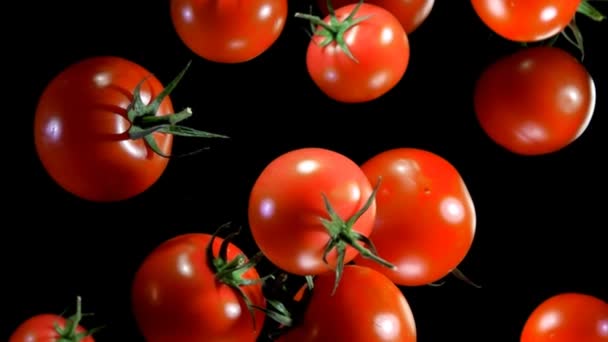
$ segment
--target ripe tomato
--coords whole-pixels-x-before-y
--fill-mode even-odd
[[[409,40],[406,33],[397,18],[383,7],[365,3],[344,6],[335,11],[336,21],[332,22],[330,15],[323,20],[319,18],[297,12],[296,17],[305,18],[318,26],[308,47],[306,59],[307,69],[313,81],[321,91],[334,100],[347,103],[357,103],[370,101],[380,97],[389,91],[403,78],[409,62],[410,54]]]
[[[356,263],[378,270],[399,285],[410,286],[425,285],[436,281],[447,275],[464,259],[472,244],[476,228],[476,215],[474,205],[466,185],[456,169],[447,161],[441,157],[428,151],[412,148],[397,148],[380,153],[362,164],[361,168],[370,180],[382,176],[382,182],[376,198],[377,209],[375,226],[370,238],[374,243],[380,255],[397,267],[393,270],[379,267],[362,258],[355,259]]]
[[[92,57],[71,65],[55,77],[47,86],[41,95],[35,115],[34,133],[36,150],[43,166],[51,177],[67,191],[81,198],[93,201],[118,201],[133,197],[143,192],[155,183],[165,170],[172,146],[173,134],[204,137],[221,136],[189,129],[173,124],[193,115],[189,108],[175,115],[168,93],[161,94],[163,87],[160,82],[141,66],[119,57]],[[185,70],[165,88],[169,93],[184,74]],[[143,129],[159,129],[155,132],[147,134]],[[176,120],[169,126],[169,119]]]
[[[272,46],[281,34],[285,25],[287,14],[287,0],[224,0],[220,1],[208,0],[171,0],[170,5],[171,16],[174,27],[179,37],[188,48],[201,57],[214,62],[229,63],[238,63],[248,61],[260,55]]]
[[[559,33],[571,22],[575,15],[581,0],[471,0],[473,9],[485,25],[495,33],[509,40],[520,42],[534,42],[546,39]]]
[[[79,324],[82,318],[81,305],[81,298],[77,297],[77,304],[76,313],[74,316],[67,318],[54,314],[39,314],[28,319],[19,325],[10,337],[8,342],[32,342],[36,341],[47,342],[94,342],[93,333],[98,329],[92,329],[89,331]]]
[[[353,259],[357,254],[357,249],[352,247],[357,245],[360,252],[364,248],[356,240],[364,241],[372,230],[376,211],[372,185],[357,164],[345,156],[336,152],[319,148],[302,148],[285,153],[269,163],[256,180],[251,192],[248,211],[250,230],[257,245],[267,258],[279,268],[290,273],[300,275],[315,275],[337,268]],[[323,196],[326,197],[334,214],[329,214]],[[330,248],[325,263],[324,258],[326,248]]]
[[[596,99],[595,86],[591,76],[580,62],[563,50],[553,47],[534,47],[524,49],[503,58],[490,65],[479,77],[474,93],[474,106],[477,118],[483,130],[493,141],[512,152],[524,155],[539,155],[557,151],[567,146],[578,138],[587,128],[594,112]]]
[[[365,3],[376,5],[386,9],[394,15],[400,22],[407,34],[410,34],[414,31],[424,22],[431,12],[434,5],[434,0],[410,0],[406,1],[402,0],[366,0]],[[332,0],[330,5],[335,9],[358,2],[356,0]],[[317,3],[324,16],[328,16],[327,0],[317,0]]]
[[[254,310],[255,321],[250,313],[245,297],[258,308],[265,308],[265,302],[260,283],[247,284],[260,279],[255,267],[248,267],[245,272],[235,268],[247,260],[239,248],[226,240],[207,234],[195,233],[181,235],[162,243],[146,258],[136,273],[132,287],[132,302],[134,314],[139,328],[147,342],[189,342],[193,341],[254,342],[260,333],[265,317],[261,310]],[[213,257],[209,256],[208,246],[213,246]],[[225,255],[220,251],[226,247]]]
[[[280,341],[287,342],[339,341],[384,342],[394,341],[403,342],[415,342],[417,334],[415,320],[408,302],[398,287],[382,274],[372,269],[355,265],[349,265],[344,268],[343,282],[334,294],[331,294],[333,283],[331,273],[326,273],[315,277],[314,286],[302,319],[296,327],[281,337]],[[374,294],[369,296],[364,294]]]
[[[608,303],[598,298],[589,295],[577,293],[562,293],[549,298],[540,304],[530,315],[523,328],[520,341],[525,342],[569,342],[573,341],[598,342],[608,342]]]

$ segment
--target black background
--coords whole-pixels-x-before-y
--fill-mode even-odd
[[[477,125],[472,108],[472,87],[483,67],[518,47],[491,34],[476,17],[468,1],[437,1],[428,20],[410,36],[411,60],[403,81],[385,97],[367,104],[345,105],[328,100],[314,85],[306,72],[307,23],[292,17],[296,11],[308,11],[309,1],[290,1],[289,20],[280,39],[270,50],[251,62],[235,65],[213,64],[197,57],[181,43],[172,28],[167,1],[99,1],[22,3],[27,12],[13,12],[23,29],[17,48],[28,66],[18,69],[25,84],[19,90],[28,97],[20,105],[17,125],[24,130],[15,146],[24,147],[18,175],[6,185],[8,209],[4,219],[3,298],[0,308],[1,336],[8,336],[22,320],[41,312],[61,312],[81,294],[85,311],[97,313],[85,326],[108,325],[97,337],[97,341],[142,341],[131,315],[129,290],[133,274],[147,253],[165,240],[185,232],[209,232],[228,220],[246,227],[247,196],[258,174],[275,156],[296,148],[314,146],[336,150],[359,163],[391,147],[415,147],[427,149],[447,158],[463,174],[476,206],[478,222],[475,244],[460,268],[484,288],[474,289],[451,277],[444,287],[403,288],[416,318],[420,342],[459,340],[516,341],[529,312],[546,297],[565,291],[576,291],[607,298],[605,226],[606,165],[602,162],[608,128],[606,124],[608,80],[605,43],[606,22],[599,24],[582,17],[578,21],[585,34],[587,54],[584,63],[595,79],[598,99],[594,118],[584,135],[566,149],[550,155],[534,157],[515,156],[492,143]],[[192,59],[192,67],[171,97],[177,110],[190,105],[196,114],[187,122],[190,126],[231,136],[228,142],[203,141],[213,149],[193,157],[173,160],[160,180],[142,196],[117,204],[87,203],[61,190],[45,173],[35,154],[32,135],[33,116],[39,95],[54,76],[70,64],[95,55],[118,55],[142,65],[166,84]],[[201,141],[176,138],[175,151],[184,152],[200,146]],[[246,234],[237,240],[249,255],[256,251]],[[561,39],[560,45],[572,53],[577,53]],[[597,7],[608,14],[608,6],[597,3]]]

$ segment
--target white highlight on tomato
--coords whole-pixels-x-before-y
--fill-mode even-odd
[[[111,81],[111,76],[109,73],[105,72],[102,72],[95,74],[93,78],[93,81],[97,87],[102,88],[107,86],[110,85]]]
[[[360,27],[357,25],[348,29],[345,35],[344,39],[346,44],[349,46],[353,45],[353,44],[357,38],[357,36],[360,30]]]
[[[588,80],[589,82],[589,92],[590,102],[588,110],[586,114],[585,119],[575,137],[573,140],[575,140],[581,136],[585,131],[589,125],[593,116],[595,110],[596,100],[596,88],[593,80],[590,76]]]
[[[320,166],[318,162],[314,160],[303,160],[298,163],[296,167],[297,171],[302,174],[309,174],[317,170]]]
[[[270,218],[274,215],[275,209],[275,204],[273,200],[269,198],[266,198],[261,201],[259,209],[261,217],[265,219],[269,219]]]
[[[232,50],[238,50],[243,48],[247,45],[247,41],[243,39],[237,39],[239,38],[231,40],[228,43],[228,48]]]
[[[61,122],[62,121],[55,117],[52,117],[48,122],[45,127],[45,132],[44,136],[52,142],[56,142],[61,138],[63,131],[61,123]]]
[[[233,319],[240,317],[241,313],[242,312],[241,307],[238,303],[232,302],[226,302],[224,308],[224,312],[228,318]]]
[[[545,22],[548,22],[552,20],[557,16],[558,12],[557,8],[554,6],[547,6],[541,11],[540,15],[540,19]]]
[[[598,329],[600,336],[608,337],[608,319],[603,319],[598,322]]]
[[[383,45],[388,45],[393,42],[394,38],[394,32],[390,27],[386,27],[382,29],[380,39],[380,43]]]
[[[518,139],[524,142],[529,143],[536,141],[544,141],[547,137],[547,133],[545,129],[537,123],[533,122],[527,122],[518,129],[515,133]]]
[[[440,203],[440,211],[441,215],[444,219],[446,221],[450,223],[455,224],[461,223],[465,216],[465,210],[463,204],[457,198],[451,197],[445,197]]]
[[[399,272],[410,277],[415,277],[425,273],[426,271],[426,266],[423,260],[418,258],[414,256],[408,256],[396,263],[394,261],[393,264],[398,268]]]
[[[361,199],[361,192],[359,187],[358,184],[354,183],[351,183],[350,186],[350,193],[349,191],[352,200],[355,201],[357,201]]]
[[[275,34],[276,33],[278,32],[282,29],[284,21],[283,18],[277,18],[274,24],[273,30]]]
[[[329,68],[325,70],[324,75],[324,79],[327,81],[332,83],[337,82],[338,78],[339,80],[338,74],[335,69],[331,68]]]
[[[561,320],[561,316],[560,316],[559,312],[553,311],[542,316],[539,323],[539,329],[544,332],[552,330],[558,326]]]
[[[178,256],[177,261],[177,269],[180,275],[187,277],[192,277],[194,272],[193,273],[193,268],[189,258],[189,254],[183,253]]]
[[[568,86],[563,88],[558,95],[559,106],[564,112],[569,113],[574,113],[580,108],[582,101],[582,95],[576,87],[572,86]]]
[[[399,320],[394,314],[390,313],[382,313],[374,316],[374,327],[377,334],[379,336],[384,340],[392,340],[399,336],[400,330]]]
[[[267,20],[272,14],[272,6],[268,4],[264,4],[260,9],[258,13],[258,18],[261,20]]]
[[[533,69],[534,65],[534,61],[531,59],[526,59],[519,64],[519,69],[524,72],[527,72]]]
[[[376,89],[382,87],[390,78],[390,74],[389,72],[385,70],[381,70],[372,75],[370,79],[368,84],[371,89]]]
[[[505,6],[504,1],[500,0],[493,0],[488,2],[488,9],[494,16],[503,18],[506,14],[506,10]]]
[[[317,267],[319,263],[319,260],[314,256],[310,254],[306,253],[300,253],[298,257],[298,264],[301,268],[306,270],[309,269],[313,269]]]
[[[183,18],[185,22],[189,23],[193,22],[194,18],[193,10],[191,6],[189,5],[187,5],[182,8],[182,18]]]

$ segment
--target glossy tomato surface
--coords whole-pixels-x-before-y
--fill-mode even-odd
[[[244,301],[236,290],[216,280],[214,270],[209,266],[205,250],[211,239],[211,235],[194,233],[178,236],[163,243],[150,253],[142,263],[135,276],[132,287],[132,300],[133,310],[139,329],[148,342],[189,342],[194,341],[223,342],[255,342],[266,317],[260,310],[255,310],[255,324]],[[265,300],[262,295],[260,283],[241,287],[253,304],[259,307],[265,307]],[[227,253],[227,262],[243,253],[236,245],[230,244]],[[257,280],[259,276],[255,268],[250,268],[243,275],[244,279]],[[214,252],[217,256],[222,239],[218,237],[213,244]]]
[[[577,0],[471,0],[473,9],[485,25],[495,33],[509,40],[521,42],[535,42],[546,39],[559,33],[571,22],[581,1]]]
[[[573,342],[577,341],[594,342],[608,342],[608,303],[596,297],[580,293],[562,293],[547,299],[534,309],[523,327],[520,342]]]
[[[308,275],[319,274],[335,268],[337,258],[335,249],[327,257],[328,264],[324,263],[322,258],[325,247],[330,240],[330,235],[321,222],[321,218],[329,219],[322,195],[326,196],[335,211],[343,220],[347,220],[363,208],[373,190],[372,185],[358,165],[344,155],[323,148],[303,148],[288,152],[276,158],[267,165],[258,177],[251,191],[249,203],[249,225],[256,244],[269,260],[284,271],[300,275]],[[371,233],[376,211],[374,202],[355,223],[351,229],[365,236]],[[352,260],[358,254],[353,248],[347,247],[344,262]]]
[[[584,133],[590,123],[595,109],[596,95],[594,81],[584,66],[570,54],[556,47],[533,47],[524,49],[500,59],[487,67],[478,79],[474,94],[474,107],[477,118],[482,128],[489,137],[499,145],[512,152],[523,155],[537,155],[555,152],[569,145]]]
[[[407,34],[409,34],[416,30],[426,19],[430,14],[434,5],[435,0],[366,0],[365,3],[376,5],[388,10],[390,12],[398,19]],[[357,0],[331,0],[331,3],[334,10],[344,6],[357,3]],[[323,15],[327,16],[329,13],[327,7],[327,0],[317,0],[318,7],[322,10]]]
[[[126,116],[127,108],[133,100],[133,90],[145,78],[139,95],[146,105],[163,90],[163,84],[140,65],[118,57],[93,57],[78,62],[66,68],[49,83],[40,97],[35,116],[34,134],[36,151],[43,166],[51,177],[63,188],[74,195],[87,200],[103,202],[124,200],[141,194],[156,182],[165,170],[168,160],[153,152],[142,139],[131,140],[128,131],[131,125]],[[170,154],[173,139],[171,135],[155,133],[157,144],[164,154]],[[166,96],[157,111],[158,116],[173,113],[172,103]]]
[[[354,19],[370,16],[368,18],[350,27],[343,35],[345,43],[354,59],[350,57],[335,40],[326,46],[321,45],[325,37],[318,33],[314,35],[308,47],[306,57],[307,69],[313,81],[324,94],[337,101],[348,103],[368,102],[378,98],[393,89],[401,80],[404,76],[409,63],[410,53],[409,41],[406,33],[397,18],[387,10],[378,6],[364,3],[355,14]],[[336,10],[336,16],[341,22],[354,10],[356,5],[348,5]],[[328,24],[331,18],[327,17],[323,20]]]
[[[172,21],[178,36],[187,47],[198,55],[210,61],[224,63],[239,63],[248,61],[262,54],[274,44],[282,32],[286,22],[288,5],[286,0],[171,0],[170,7]]]
[[[279,341],[286,342],[310,342],[341,341],[364,342],[416,342],[417,335],[415,319],[409,304],[399,288],[384,275],[372,269],[355,265],[347,265],[344,270],[342,281],[335,294],[331,294],[334,279],[332,273],[326,273],[315,277],[314,286],[312,293],[302,320],[295,328],[282,337]]]
[[[400,285],[411,286],[424,285],[439,280],[455,268],[464,259],[472,245],[476,228],[476,212],[471,196],[463,179],[455,167],[446,160],[434,153],[424,150],[412,148],[396,148],[379,153],[362,164],[361,168],[370,180],[382,176],[382,182],[376,197],[377,212],[374,230],[370,237],[381,256],[397,267],[394,271],[358,257],[355,262],[375,269],[388,276],[391,280]]]
[[[8,342],[72,342],[61,339],[61,336],[55,325],[58,325],[62,330],[66,325],[66,318],[52,314],[41,314],[32,317],[23,322],[20,326],[19,325],[10,337],[9,336]],[[95,342],[94,338],[91,336],[87,336],[77,342]],[[85,333],[86,329],[79,325],[76,329],[76,333]]]

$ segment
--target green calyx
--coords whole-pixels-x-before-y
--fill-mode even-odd
[[[272,278],[273,274],[257,279],[250,279],[244,278],[244,274],[252,268],[256,267],[263,257],[261,252],[256,253],[249,261],[242,253],[231,260],[228,260],[227,253],[228,248],[232,240],[240,234],[240,229],[231,233],[222,240],[217,257],[214,255],[213,248],[214,242],[219,232],[229,227],[229,224],[224,224],[215,232],[206,248],[206,255],[209,263],[208,266],[214,271],[216,280],[228,286],[237,292],[244,302],[251,316],[253,324],[253,328],[257,330],[257,325],[255,315],[255,310],[260,310],[273,319],[287,326],[291,324],[291,320],[288,312],[281,303],[268,300],[266,301],[273,309],[264,308],[254,305],[243,289],[243,287],[264,283],[268,278]]]
[[[185,68],[179,73],[177,77],[166,86],[161,93],[148,104],[144,104],[141,97],[141,87],[147,78],[144,78],[135,88],[133,92],[133,100],[127,109],[127,117],[131,124],[128,134],[130,139],[143,139],[152,151],[161,156],[169,159],[171,156],[164,154],[160,149],[153,135],[155,132],[180,136],[203,138],[229,138],[223,135],[201,131],[177,124],[193,115],[191,108],[187,108],[180,112],[161,116],[157,116],[156,114],[162,102],[174,89],[183,77],[192,62],[188,62]]]
[[[377,184],[374,188],[372,193],[362,208],[346,221],[345,221],[335,212],[326,196],[323,194],[323,200],[330,219],[321,218],[321,222],[326,229],[330,236],[330,240],[325,247],[323,255],[323,261],[328,264],[327,257],[331,251],[335,249],[337,253],[337,262],[335,272],[335,282],[332,292],[332,296],[335,292],[342,276],[345,264],[344,260],[347,246],[350,246],[357,250],[362,257],[370,259],[388,268],[395,269],[394,265],[378,256],[376,249],[371,240],[367,237],[357,232],[352,229],[357,220],[365,213],[374,202],[376,194],[381,183],[381,178],[379,178]],[[366,249],[361,243],[368,246]]]
[[[82,300],[80,296],[78,296],[76,306],[76,313],[66,319],[64,328],[57,323],[54,324],[55,330],[59,336],[56,342],[79,342],[85,338],[92,335],[101,329],[103,327],[94,328],[87,331],[77,332],[78,327],[83,317],[93,315],[89,314],[82,313]]]
[[[344,38],[345,32],[354,26],[370,18],[370,16],[366,16],[355,18],[356,13],[357,13],[364,1],[360,0],[346,18],[341,21],[337,18],[331,0],[327,0],[327,7],[330,19],[329,23],[327,23],[322,19],[320,17],[309,14],[301,13],[296,13],[294,17],[309,20],[311,27],[311,31],[315,34],[323,37],[324,38],[319,45],[324,47],[334,42],[338,45],[345,54],[354,61],[358,62],[350,50]],[[320,27],[317,31],[315,25]]]

